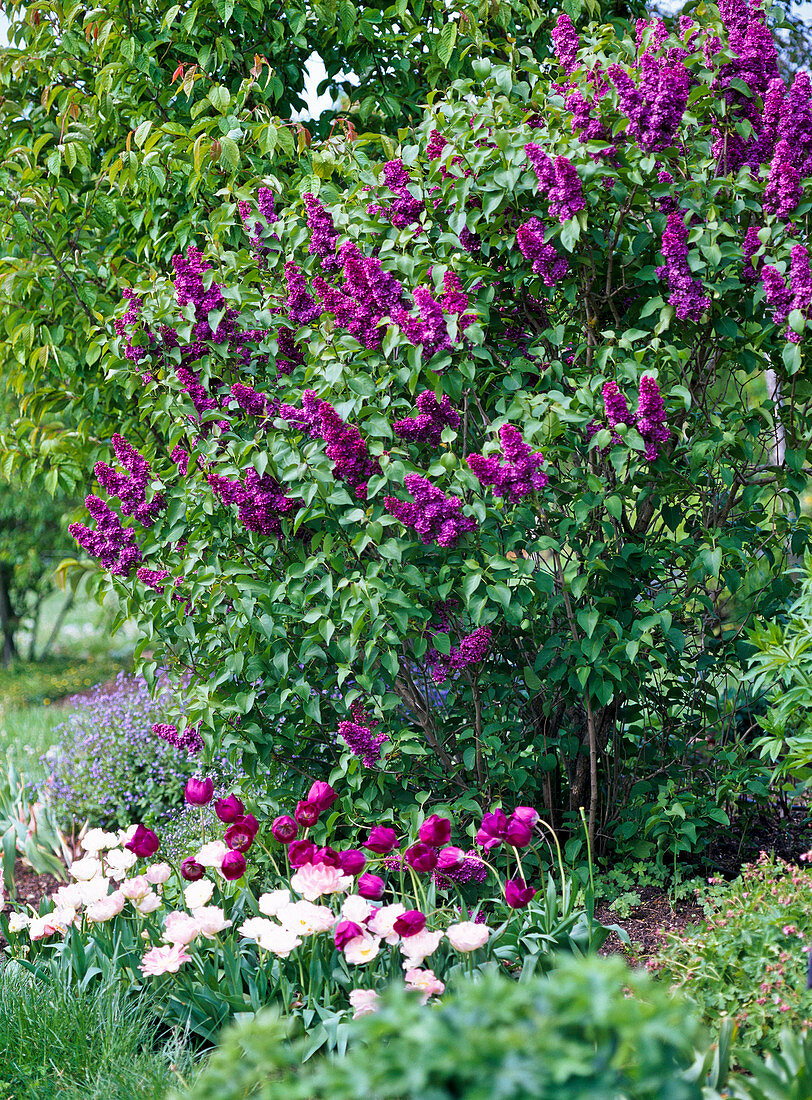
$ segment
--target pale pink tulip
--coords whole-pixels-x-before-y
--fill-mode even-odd
[[[333,894],[345,891],[352,885],[352,877],[345,875],[339,868],[320,863],[312,864],[308,863],[302,866],[291,878],[291,887],[308,901],[312,902],[324,894]]]
[[[106,897],[91,904],[85,913],[89,922],[98,923],[109,921],[123,910],[125,903],[125,898],[118,890]]]
[[[405,976],[407,989],[421,992],[421,1003],[426,1004],[431,996],[443,994],[446,985],[437,978],[433,971],[413,968],[406,971]]]
[[[184,944],[177,943],[170,946],[153,948],[144,955],[140,967],[145,976],[155,976],[167,973],[176,973],[182,964],[191,961],[191,957],[186,953]]]
[[[198,923],[195,918],[181,911],[172,911],[167,915],[163,937],[167,943],[187,945],[198,935],[199,931]]]
[[[373,990],[354,989],[350,992],[349,997],[350,1004],[354,1010],[353,1014],[353,1018],[357,1018],[371,1014],[376,1010],[380,999],[378,994]]]
[[[345,961],[350,965],[362,965],[375,959],[379,953],[381,940],[377,937],[367,934],[363,934],[348,941],[345,945],[343,951]]]
[[[468,953],[482,947],[487,942],[491,930],[487,925],[465,920],[449,926],[446,934],[452,946],[458,951]]]

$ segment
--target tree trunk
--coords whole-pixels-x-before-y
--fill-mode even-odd
[[[2,645],[0,649],[0,666],[6,668],[17,654],[14,637],[16,622],[13,612],[10,599],[10,589],[11,567],[8,563],[0,563],[0,634],[2,638]]]
[[[37,660],[44,660],[49,653],[57,637],[64,622],[66,616],[73,604],[75,599],[75,593],[71,591],[62,606],[51,633],[43,649],[38,656]]]

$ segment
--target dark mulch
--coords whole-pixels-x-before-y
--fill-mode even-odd
[[[643,965],[658,949],[664,935],[669,932],[679,932],[689,924],[701,923],[704,918],[703,910],[692,899],[676,902],[673,907],[667,893],[656,887],[643,887],[639,892],[641,903],[633,909],[628,918],[620,920],[608,904],[596,907],[596,916],[605,925],[616,924],[627,932],[631,941],[631,949],[622,943],[617,933],[613,932],[599,952],[603,955],[622,954],[632,965]]]
[[[17,897],[17,901],[38,909],[40,901],[43,897],[49,897],[59,886],[65,884],[54,876],[49,874],[38,875],[31,868],[24,865],[22,861],[18,859],[15,865],[14,879]]]

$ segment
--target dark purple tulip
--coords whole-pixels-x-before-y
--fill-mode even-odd
[[[520,879],[507,880],[505,887],[505,895],[507,903],[513,909],[525,908],[537,891],[529,887]]]
[[[404,938],[417,934],[423,930],[426,926],[426,917],[420,910],[409,910],[398,916],[393,925],[393,929],[396,933]]]
[[[244,856],[241,852],[232,850],[225,854],[221,867],[221,871],[224,877],[230,881],[234,881],[242,877],[246,869],[246,860]]]
[[[532,839],[532,828],[525,822],[516,818],[515,814],[509,819],[506,833],[505,842],[516,847],[523,847],[531,843]]]
[[[351,940],[363,935],[364,930],[357,923],[345,920],[339,922],[335,929],[334,936],[334,941],[336,948],[340,950]]]
[[[357,880],[356,889],[359,895],[369,900],[379,900],[383,897],[385,886],[384,880],[378,876],[368,872],[361,875]]]
[[[298,832],[298,827],[294,819],[288,815],[284,815],[276,818],[273,822],[271,829],[272,834],[275,839],[282,843],[289,843],[294,840]]]
[[[327,783],[323,781],[317,781],[312,784],[306,800],[314,804],[318,807],[319,813],[329,809],[338,797],[338,793]]]
[[[388,827],[376,826],[371,829],[368,839],[363,846],[379,854],[384,855],[390,853],[397,845],[397,837],[395,831]]]
[[[288,851],[289,859],[291,867],[298,868],[312,862],[312,856],[316,849],[314,844],[308,840],[295,840],[289,844]]]
[[[244,803],[233,793],[225,797],[218,799],[215,803],[215,814],[223,823],[230,824],[236,821],[244,812]]]
[[[455,870],[461,866],[466,857],[466,853],[458,847],[450,846],[443,849],[438,853],[437,860],[437,866],[438,870],[445,871]]]
[[[320,863],[334,867],[339,867],[339,855],[337,851],[331,847],[327,846],[325,847],[316,848],[311,858],[311,862],[315,864]]]
[[[138,858],[149,858],[157,852],[160,846],[160,840],[154,832],[143,825],[139,823],[132,838],[124,846],[135,854]]]
[[[446,818],[433,814],[424,821],[419,829],[419,838],[422,843],[434,847],[439,847],[448,843],[451,833],[451,821]]]
[[[417,871],[424,872],[432,871],[437,866],[437,855],[434,849],[423,843],[418,843],[405,850],[403,857],[406,862]]]
[[[338,866],[347,874],[352,875],[356,875],[362,870],[366,863],[366,858],[360,850],[356,849],[351,849],[338,852]]]
[[[514,809],[512,817],[523,822],[532,829],[540,819],[540,815],[534,808],[525,806],[519,806]]]
[[[210,777],[204,778],[192,777],[187,780],[185,791],[185,796],[187,803],[197,806],[202,806],[206,805],[211,801],[214,791],[214,786],[213,781]]]
[[[306,828],[313,826],[316,822],[319,816],[320,811],[317,804],[309,801],[298,801],[294,815],[296,822]]]
[[[252,814],[246,814],[237,818],[235,823],[243,826],[247,829],[251,831],[253,837],[255,837],[259,830],[259,823],[256,817]]]
[[[197,881],[204,877],[205,872],[205,868],[192,857],[189,857],[182,862],[180,868],[181,876],[187,881],[192,882]]]
[[[246,852],[250,847],[253,842],[255,835],[250,828],[243,823],[239,821],[231,825],[226,831],[224,836],[224,840],[227,846],[231,849],[240,852]]]
[[[476,835],[476,841],[487,851],[501,843],[505,838],[507,830],[507,818],[502,810],[483,814],[481,825]]]

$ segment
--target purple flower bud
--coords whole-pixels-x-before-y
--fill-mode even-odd
[[[139,858],[149,858],[157,852],[160,846],[160,840],[154,832],[143,825],[139,823],[131,840],[125,844],[126,848],[131,851]]]
[[[242,826],[251,831],[253,837],[255,837],[259,830],[259,824],[257,819],[252,813],[238,817],[235,823]]]
[[[225,797],[218,799],[215,803],[215,814],[222,822],[230,824],[236,821],[244,812],[244,803],[233,793]]]
[[[388,827],[376,826],[371,829],[367,842],[363,846],[379,854],[385,855],[392,851],[398,844],[395,831]]]
[[[318,808],[319,812],[327,811],[338,798],[338,793],[327,783],[323,781],[316,781],[312,785],[308,794],[307,801],[315,804]]]
[[[532,829],[540,819],[540,815],[534,808],[526,806],[519,806],[514,809],[512,817],[517,820],[524,822]]]
[[[362,870],[366,863],[366,858],[360,850],[356,849],[351,849],[338,852],[338,865],[346,874],[353,875],[357,874]]]
[[[226,853],[221,864],[221,871],[224,877],[230,881],[234,881],[242,877],[245,872],[247,864],[244,855],[238,851],[233,850]]]
[[[451,821],[434,813],[424,821],[419,829],[419,839],[423,844],[437,847],[447,844],[451,834]]]
[[[437,858],[437,869],[443,871],[454,870],[461,867],[466,857],[466,853],[458,847],[452,846],[448,846],[439,852]]]
[[[418,843],[406,849],[404,853],[404,858],[407,863],[416,870],[422,872],[428,872],[434,869],[437,864],[437,855],[435,851],[427,845],[423,843]]]
[[[393,929],[396,933],[404,938],[417,934],[423,930],[426,926],[426,917],[420,910],[407,910],[396,919],[393,925]]]
[[[506,882],[505,889],[505,896],[507,904],[514,909],[525,908],[537,891],[527,886],[524,881],[517,879],[511,879]]]
[[[476,835],[476,840],[486,851],[498,845],[505,839],[507,828],[507,818],[502,810],[483,814],[481,825]]]
[[[283,815],[276,818],[272,823],[271,832],[274,838],[281,843],[288,843],[294,840],[298,831],[298,827],[294,819],[287,815]]]
[[[316,849],[312,841],[306,840],[295,840],[289,844],[288,851],[290,865],[294,868],[298,868],[303,866],[308,863],[312,862],[311,858]]]
[[[369,900],[379,900],[383,897],[385,886],[384,880],[380,877],[368,872],[363,874],[358,878],[356,886],[357,892],[363,897]]]
[[[338,923],[335,929],[334,936],[334,942],[337,949],[341,950],[349,942],[359,936],[363,935],[363,928],[355,922],[345,920]]]
[[[204,877],[205,872],[205,868],[192,857],[189,857],[182,862],[180,868],[181,876],[187,881],[192,882],[197,881]]]
[[[210,777],[204,778],[192,777],[187,780],[185,791],[185,796],[187,803],[197,806],[202,806],[206,805],[211,801],[214,791],[214,786],[213,781]]]
[[[340,867],[338,851],[326,845],[325,847],[316,848],[312,855],[310,862],[314,863],[321,863],[328,866]]]
[[[317,804],[309,801],[298,801],[294,816],[297,823],[307,828],[313,826],[316,822],[319,816],[320,811]]]

